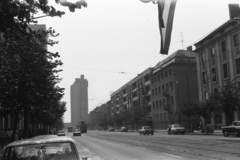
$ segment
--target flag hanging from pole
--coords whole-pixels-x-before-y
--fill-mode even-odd
[[[145,3],[152,2],[156,4],[157,2],[158,6],[158,15],[159,27],[161,39],[161,45],[160,54],[168,55],[166,54],[168,54],[169,46],[170,46],[172,29],[174,16],[175,8],[177,0],[140,0],[140,1]]]

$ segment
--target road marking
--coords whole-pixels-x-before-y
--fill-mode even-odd
[[[162,152],[163,155],[169,156],[177,158],[182,159],[183,157],[178,156],[166,153]]]

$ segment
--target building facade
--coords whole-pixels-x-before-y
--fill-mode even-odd
[[[151,96],[152,112],[153,124],[155,129],[166,129],[169,124],[179,123],[183,125],[183,126],[187,128],[189,127],[187,117],[180,114],[179,110],[179,106],[184,102],[193,101],[198,101],[198,92],[196,66],[196,57],[194,52],[185,50],[178,50],[165,59],[161,61],[153,68],[151,76]],[[190,117],[191,123],[197,123],[198,119],[195,117]]]
[[[220,87],[224,87],[227,81],[235,81],[237,86],[240,87],[240,48],[239,44],[240,40],[239,41],[240,31],[240,21],[234,21],[230,19],[230,20],[225,23],[195,44],[196,48],[195,50],[197,57],[198,85],[199,93],[199,97],[200,101],[207,101],[209,94],[218,92]],[[216,128],[220,128],[221,126],[226,124],[226,122],[224,114],[219,113],[215,113],[209,120],[208,124],[213,124]],[[240,120],[240,114],[239,110],[231,116],[231,120]]]
[[[136,77],[117,90],[113,93],[111,95],[111,104],[108,103],[110,110],[111,117],[115,118],[117,120],[123,120],[119,122],[123,125],[131,129],[135,128],[135,129],[139,128],[143,125],[148,125],[152,126],[151,106],[150,81],[150,76],[152,68],[148,68]],[[120,128],[119,124],[113,124],[119,128]]]
[[[85,78],[84,80],[84,75],[81,75],[81,78],[76,78],[74,83],[72,84],[70,89],[71,91],[71,122],[72,126],[77,126],[79,122],[83,121],[86,122],[88,121],[88,82]]]

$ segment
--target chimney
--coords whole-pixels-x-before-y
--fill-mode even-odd
[[[187,49],[187,51],[192,51],[192,46],[188,46]]]
[[[229,6],[229,13],[230,19],[234,19],[232,18],[237,17],[240,15],[240,11],[239,4],[231,4],[227,5]]]

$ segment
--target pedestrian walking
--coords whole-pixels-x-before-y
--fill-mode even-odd
[[[6,138],[6,136],[5,131],[2,129],[0,131],[0,146],[2,149],[5,144]]]
[[[6,131],[6,135],[7,143],[6,141],[7,144],[11,143],[12,132],[11,129],[8,129],[7,133]]]

